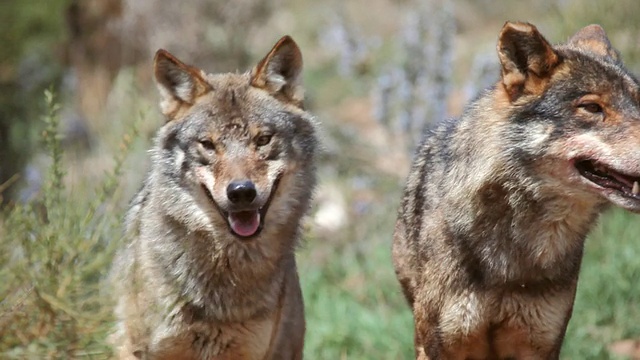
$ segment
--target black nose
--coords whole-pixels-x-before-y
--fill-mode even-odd
[[[234,204],[239,205],[247,205],[251,203],[255,198],[257,194],[255,186],[253,182],[249,180],[240,180],[238,181],[233,181],[228,185],[227,190],[227,196],[229,200]]]

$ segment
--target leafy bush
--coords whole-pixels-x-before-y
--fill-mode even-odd
[[[104,283],[115,249],[120,242],[118,198],[118,183],[126,156],[134,136],[123,136],[120,153],[116,156],[114,168],[94,190],[94,194],[90,199],[77,197],[63,185],[65,174],[59,132],[58,106],[51,91],[45,91],[47,113],[43,118],[46,125],[43,136],[51,161],[46,181],[38,198],[30,203],[12,205],[6,213],[0,227],[0,270],[0,276],[3,280],[0,284],[0,358],[74,358],[84,356],[95,358],[108,358],[111,352],[105,341],[111,326],[111,309],[109,295]]]

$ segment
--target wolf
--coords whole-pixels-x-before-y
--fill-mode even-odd
[[[294,254],[301,235],[301,219],[309,206],[315,184],[315,159],[318,145],[316,121],[303,107],[302,56],[299,48],[290,36],[284,36],[254,68],[245,73],[210,74],[182,62],[165,50],[157,50],[154,61],[154,75],[161,97],[161,109],[167,121],[159,130],[150,151],[151,165],[142,187],[132,201],[125,219],[125,234],[129,239],[114,262],[113,279],[115,283],[117,328],[112,338],[121,359],[301,359],[305,329],[303,302]]]
[[[392,249],[394,268],[404,294],[413,311],[415,330],[414,343],[416,359],[558,359],[566,328],[572,312],[585,238],[602,212],[612,205],[640,213],[640,83],[625,67],[600,25],[590,25],[580,30],[565,43],[551,46],[535,26],[525,22],[507,22],[500,32],[497,47],[501,70],[501,78],[467,106],[460,117],[443,121],[430,130],[417,150],[407,181],[394,231]]]

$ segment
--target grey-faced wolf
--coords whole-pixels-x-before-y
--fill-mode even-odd
[[[303,108],[301,81],[302,59],[299,47],[287,35],[250,71],[243,74],[209,74],[181,62],[164,50],[158,50],[154,62],[155,79],[162,97],[161,108],[168,122],[158,131],[151,152],[151,168],[142,187],[133,200],[126,217],[126,232],[131,239],[114,263],[114,276],[116,283],[118,328],[113,337],[122,359],[301,359],[305,326],[301,292],[294,253],[301,233],[300,220],[308,208],[315,182],[314,156],[317,144],[314,120]]]
[[[500,33],[497,48],[502,70],[501,79],[467,107],[462,116],[439,124],[428,134],[419,148],[409,175],[394,234],[393,256],[396,273],[414,315],[416,358],[423,359],[557,359],[572,310],[585,237],[602,211],[611,204],[640,213],[640,84],[625,68],[600,26],[588,25],[562,45],[551,46],[532,24],[507,22]]]

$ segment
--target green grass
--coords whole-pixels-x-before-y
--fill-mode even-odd
[[[614,210],[606,215],[587,241],[576,298],[573,316],[569,326],[562,358],[571,359],[606,359],[610,358],[606,350],[607,345],[617,340],[629,338],[640,338],[640,218],[636,215],[626,213],[620,210]]]
[[[413,324],[410,310],[400,292],[391,263],[389,240],[384,242],[372,237],[371,243],[366,244],[361,241],[350,246],[339,247],[334,249],[326,263],[320,265],[311,263],[314,250],[313,240],[300,257],[301,278],[304,295],[308,330],[305,351],[306,357],[312,359],[409,359],[412,353]],[[380,236],[388,235],[386,240],[391,238],[390,227],[380,232]]]

